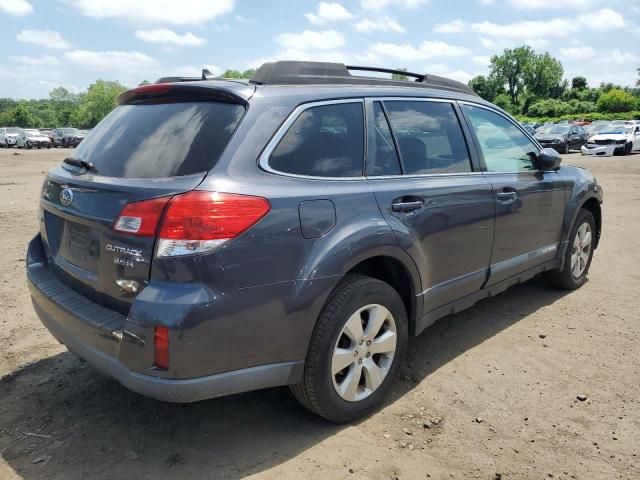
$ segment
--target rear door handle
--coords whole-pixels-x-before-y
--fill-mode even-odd
[[[392,204],[392,211],[397,212],[405,213],[417,210],[424,206],[424,202],[421,200],[413,200],[409,201],[394,201]]]
[[[503,190],[505,191],[498,192],[496,195],[497,200],[502,203],[506,204],[513,203],[517,198],[517,192],[514,190]]]

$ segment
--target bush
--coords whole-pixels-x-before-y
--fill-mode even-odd
[[[553,122],[555,123],[561,120],[584,120],[588,121],[603,120],[631,120],[640,119],[640,111],[629,111],[631,112],[615,113],[584,112],[559,116],[550,116],[536,117],[520,115],[515,116],[520,122]]]
[[[553,116],[561,116],[570,113],[570,106],[568,102],[564,102],[556,99],[549,99],[547,100],[542,100],[535,103],[529,107],[527,114],[534,117]]]
[[[494,104],[506,111],[512,114],[519,113],[521,111],[519,107],[513,103],[509,94],[505,93],[500,93],[502,94],[497,95],[493,101]]]
[[[606,113],[615,113],[632,111],[638,107],[638,101],[633,95],[623,90],[614,88],[603,94],[598,98],[597,105],[598,111]]]

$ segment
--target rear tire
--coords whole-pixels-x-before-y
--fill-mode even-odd
[[[583,208],[579,212],[572,229],[564,259],[564,265],[562,270],[556,270],[545,273],[545,277],[553,287],[569,290],[577,289],[585,283],[589,269],[592,260],[596,237],[596,226],[594,216],[590,211]]]
[[[310,411],[330,421],[337,423],[347,423],[368,414],[379,406],[390,389],[394,378],[403,359],[407,344],[408,326],[406,311],[400,295],[390,285],[375,278],[359,275],[348,275],[338,286],[327,302],[316,324],[308,349],[302,381],[290,387],[295,398]]]

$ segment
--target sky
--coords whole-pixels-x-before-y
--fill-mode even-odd
[[[46,98],[52,89],[61,85],[73,92],[80,92],[97,79],[116,80],[127,86],[169,75],[199,75],[203,67],[216,74],[228,68],[244,70],[275,59],[336,61],[354,65],[380,66],[391,68],[405,67],[410,71],[442,75],[466,82],[475,75],[488,73],[489,58],[505,49],[527,44],[539,52],[547,51],[563,63],[566,78],[583,75],[593,87],[603,81],[632,86],[638,77],[637,70],[640,65],[640,0],[345,0],[324,2],[296,0],[0,0],[0,97],[25,98]]]

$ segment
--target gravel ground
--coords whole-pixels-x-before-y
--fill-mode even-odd
[[[316,418],[297,405],[284,387],[187,405],[165,404],[130,393],[113,380],[102,377],[53,340],[34,314],[25,283],[24,266],[26,245],[37,229],[37,201],[44,171],[64,158],[65,150],[20,152],[1,149],[0,154],[0,392],[0,479],[151,478],[234,478],[297,479],[301,478],[450,479],[570,478],[587,479],[640,479],[640,351],[637,344],[640,337],[640,255],[636,247],[640,232],[640,156],[588,159],[572,153],[564,161],[593,170],[605,191],[603,237],[592,264],[589,282],[576,292],[551,290],[538,278],[441,321],[410,342],[408,360],[384,409],[357,424],[339,427]]]

